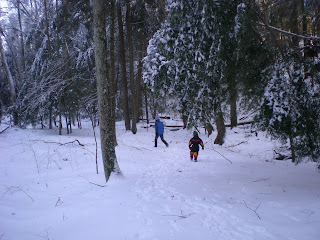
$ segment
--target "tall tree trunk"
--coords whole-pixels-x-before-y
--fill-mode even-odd
[[[136,102],[136,94],[135,90],[136,88],[134,80],[134,68],[133,49],[133,41],[132,37],[131,20],[131,11],[130,0],[126,0],[126,8],[127,6],[126,15],[126,19],[127,35],[129,50],[129,59],[130,65],[129,63],[130,69],[129,67],[130,82],[132,101],[132,130],[133,134],[136,134],[137,130],[136,123],[136,108],[135,110]]]
[[[123,101],[123,108],[125,123],[125,127],[127,131],[130,130],[130,119],[129,115],[128,96],[128,87],[126,69],[126,63],[125,50],[124,39],[123,26],[121,8],[120,4],[119,3],[117,7],[118,9],[118,19],[119,39],[119,48],[121,65],[122,79],[122,91],[123,97],[122,95]]]
[[[137,82],[136,80],[137,86],[136,103],[136,113],[137,111],[136,117],[136,121],[139,122],[139,118],[142,114],[142,96],[141,92],[142,82],[142,67],[143,50],[143,46],[142,41],[141,41],[139,53],[139,58],[137,74]]]
[[[237,91],[235,87],[233,87],[231,88],[230,97],[230,114],[231,128],[237,126]]]
[[[4,51],[3,46],[2,39],[1,34],[2,36],[2,32],[1,31],[0,38],[0,52],[2,64],[5,70],[6,75],[7,77],[10,90],[12,104],[14,108],[15,109],[13,113],[14,125],[18,125],[18,115],[17,113],[15,103],[16,105],[16,96],[15,85],[14,80],[8,65]]]
[[[319,36],[320,34],[320,3],[318,2],[317,6],[316,4],[315,14],[314,14],[316,17],[315,26],[316,30],[314,34],[314,36]]]
[[[23,71],[25,71],[25,55],[24,44],[24,40],[22,24],[21,14],[20,5],[20,0],[18,0],[17,3],[18,18],[20,31],[20,52],[21,56],[20,63],[22,70]]]
[[[58,107],[59,123],[59,135],[62,135],[62,101],[61,92],[59,89],[58,100]]]
[[[105,0],[92,0],[93,8],[94,30],[94,45],[97,85],[97,89],[99,112],[99,123],[102,155],[104,168],[105,178],[108,181],[112,172],[121,173],[120,169],[118,165],[115,151],[113,131],[114,125],[112,114],[112,94],[110,78],[108,80],[107,52],[106,27],[106,4]]]
[[[221,108],[221,106],[220,105],[217,114],[218,114],[216,122],[217,131],[218,133],[216,138],[214,142],[214,144],[217,144],[222,145],[224,142],[225,133],[226,131],[224,121],[223,114]]]
[[[149,124],[149,118],[148,103],[147,92],[147,88],[146,84],[144,84],[144,88],[145,102],[145,106],[146,116],[147,124]]]
[[[48,11],[47,4],[47,0],[44,0],[45,19],[45,27],[46,25],[45,31],[47,36],[48,42],[48,52],[49,60],[51,57],[51,41],[49,28]],[[49,129],[52,129],[52,96],[50,96],[49,99],[50,103],[49,108]]]
[[[292,33],[299,34],[299,30],[298,15],[298,0],[293,0],[293,2],[291,12],[290,20],[291,26],[290,25],[291,31]],[[292,39],[291,43],[291,47],[299,47],[299,40],[298,38],[293,36]]]
[[[110,84],[111,88],[110,90],[112,94],[111,95],[111,103],[112,117],[113,127],[114,145],[117,146],[116,132],[115,117],[116,99],[115,94],[116,96],[116,92],[115,69],[115,36],[114,38],[115,32],[115,14],[116,10],[115,5],[115,0],[110,0]]]
[[[301,4],[300,2],[301,6],[302,18],[302,35],[306,36],[307,34],[307,13],[305,9],[305,0],[301,0]],[[306,44],[307,40],[304,39],[304,47]]]
[[[294,146],[292,134],[290,134],[289,139],[290,148],[291,150],[292,162],[295,162],[296,158],[295,153],[295,147]]]
[[[60,19],[59,9],[59,5],[58,1],[60,0],[56,0],[56,10],[57,26],[56,33],[55,38],[56,36],[55,42],[56,40],[55,52],[56,50],[57,59],[60,59],[60,26],[60,21],[62,21],[61,17]],[[61,87],[58,87],[58,107],[59,125],[59,135],[62,135],[62,97],[62,92]],[[61,81],[60,79],[59,82]],[[36,2],[35,3],[36,5]]]

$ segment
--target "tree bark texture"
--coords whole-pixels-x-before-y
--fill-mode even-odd
[[[231,88],[230,97],[230,116],[231,128],[234,127],[236,127],[238,123],[237,122],[237,91],[235,87],[233,87]]]
[[[119,39],[119,49],[122,74],[122,91],[123,97],[122,95],[123,101],[123,110],[125,122],[125,127],[127,131],[131,129],[130,124],[129,110],[128,99],[128,88],[127,77],[126,64],[125,49],[124,36],[123,27],[122,16],[121,7],[119,3],[117,7],[118,13],[118,19]]]
[[[297,0],[294,0],[292,6],[290,20],[291,26],[290,26],[292,34],[293,33],[299,34],[299,30],[298,15],[298,5],[299,5]],[[291,47],[299,47],[299,39],[293,35],[291,43]]]
[[[22,70],[25,71],[25,57],[24,40],[22,24],[21,14],[20,5],[20,1],[21,0],[17,1],[18,20],[19,22],[20,34],[19,39],[20,37],[20,53],[21,55],[20,62]]]
[[[144,83],[144,88],[145,102],[145,106],[146,116],[147,124],[149,124],[149,119],[148,104],[147,89],[146,83],[145,85]]]
[[[113,131],[114,125],[112,114],[112,100],[113,96],[111,84],[110,80],[108,78],[107,53],[106,28],[106,2],[103,0],[93,0],[94,33],[95,62],[96,66],[97,93],[98,97],[99,115],[100,138],[101,142],[101,150],[102,154],[105,177],[106,181],[108,181],[112,172],[116,172],[120,173],[120,169],[114,169],[118,166],[115,151]]]
[[[135,110],[136,102],[136,88],[134,78],[134,68],[133,49],[133,41],[132,37],[131,20],[131,11],[130,0],[126,0],[126,8],[127,6],[126,13],[126,19],[127,35],[129,50],[129,59],[130,65],[129,63],[130,68],[129,69],[131,93],[132,101],[132,130],[133,134],[136,134],[137,130],[136,123],[136,108]]]
[[[136,122],[139,122],[139,117],[142,116],[142,94],[141,90],[142,84],[142,71],[143,63],[142,65],[143,53],[143,46],[142,42],[141,42],[139,54],[139,58],[137,74],[137,79],[136,83],[137,87],[136,100],[136,113],[137,111],[136,118]]]
[[[223,114],[221,110],[222,109],[219,109],[218,116],[216,122],[217,131],[218,133],[216,138],[214,142],[214,144],[217,144],[222,145],[224,142],[225,133],[226,133],[224,121]]]
[[[116,133],[115,118],[116,98],[115,99],[116,91],[116,85],[115,76],[116,78],[115,69],[115,36],[114,38],[115,32],[115,10],[116,12],[115,4],[115,0],[110,0],[110,87],[111,87],[110,91],[112,92],[111,99],[111,104],[113,128],[114,144],[116,147],[117,145]]]

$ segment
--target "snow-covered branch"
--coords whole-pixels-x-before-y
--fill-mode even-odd
[[[261,23],[257,23],[260,25],[266,27],[270,29],[281,33],[287,35],[303,39],[310,40],[320,40],[320,37],[312,36],[306,36],[294,33],[289,32],[272,26],[266,24],[259,22]]]

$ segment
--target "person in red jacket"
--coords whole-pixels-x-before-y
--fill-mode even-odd
[[[197,131],[194,131],[193,135],[193,139],[192,137],[189,142],[190,156],[192,162],[194,157],[194,161],[197,162],[197,160],[199,149],[199,145],[201,145],[202,149],[203,150],[204,150],[204,146],[203,141],[199,138],[198,133]]]

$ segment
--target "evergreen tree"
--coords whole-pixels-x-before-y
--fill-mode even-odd
[[[263,130],[267,130],[270,135],[285,142],[289,140],[292,156],[292,161],[299,163],[306,157],[314,161],[319,161],[320,145],[320,140],[319,136],[320,128],[319,106],[320,102],[319,93],[320,86],[319,78],[319,74],[312,74],[312,62],[307,63],[302,59],[298,60],[287,55],[288,58],[278,62],[272,66],[272,77],[266,89],[261,107],[260,118],[258,121],[260,126]]]
[[[168,92],[179,98],[179,109],[183,118],[188,118],[190,125],[197,126],[201,124],[207,124],[215,121],[219,132],[215,142],[222,145],[225,131],[224,121],[225,109],[232,104],[236,124],[236,113],[237,89],[244,89],[238,94],[244,94],[248,86],[248,79],[255,76],[257,82],[261,81],[260,74],[264,61],[261,56],[259,60],[261,63],[256,70],[252,67],[241,68],[249,62],[265,49],[260,36],[256,34],[252,24],[249,20],[253,13],[251,7],[237,1],[174,1],[169,7],[168,18],[162,29],[155,34],[149,45],[148,55],[145,59],[146,72],[144,78],[158,95],[163,96]],[[250,42],[246,42],[250,37],[254,37]],[[245,36],[249,32],[249,37]]]

